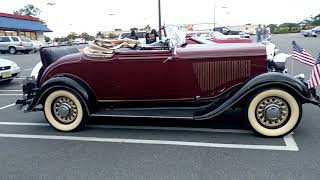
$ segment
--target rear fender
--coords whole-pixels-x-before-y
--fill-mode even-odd
[[[270,72],[268,73],[262,74],[247,81],[242,88],[233,95],[229,97],[218,107],[214,104],[203,110],[197,112],[194,120],[203,120],[212,118],[219,115],[227,110],[240,101],[245,99],[247,96],[252,94],[258,90],[264,89],[272,87],[273,88],[283,88],[291,92],[301,100],[301,103],[313,103],[312,96],[310,91],[303,82],[292,76],[286,74],[274,72]]]
[[[59,89],[65,89],[70,91],[74,93],[80,97],[87,111],[88,115],[90,115],[93,111],[95,106],[96,100],[94,95],[89,87],[85,82],[70,75],[60,75],[55,77],[54,77],[45,82],[39,89],[36,96],[35,97],[30,105],[26,110],[28,113],[28,111],[32,111],[36,108],[35,107],[41,104],[43,104],[47,96],[53,91]]]

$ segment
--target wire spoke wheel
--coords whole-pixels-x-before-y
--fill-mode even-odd
[[[87,115],[81,98],[76,94],[70,91],[64,90],[57,90],[49,94],[44,103],[44,113],[47,120],[54,128],[60,131],[68,132],[69,131],[73,131],[81,129],[84,125]]]
[[[302,111],[302,107],[300,101],[287,91],[280,89],[267,89],[256,93],[251,96],[248,100],[246,107],[246,114],[251,127],[254,132],[260,135],[271,137],[276,137],[283,136],[291,132],[296,128],[299,123],[301,119]]]
[[[267,128],[275,128],[279,127],[285,123],[288,118],[290,114],[290,110],[287,103],[282,98],[278,97],[268,97],[261,101],[258,105],[256,111],[256,116],[260,124]]]
[[[78,110],[74,102],[74,101],[67,97],[60,97],[56,99],[53,104],[53,108],[52,109],[57,120],[64,124],[69,124],[73,122],[76,118],[78,114]]]

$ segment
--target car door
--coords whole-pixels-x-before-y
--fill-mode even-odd
[[[10,40],[9,37],[3,36],[1,37],[0,38],[0,50],[7,51],[9,47]]]
[[[146,100],[150,101],[157,100],[177,100],[194,98],[196,94],[194,91],[197,85],[193,79],[192,63],[185,62],[179,63],[174,60],[166,60],[173,55],[169,50],[141,50],[133,53],[121,53],[115,56],[111,59],[92,61],[86,66],[92,69],[79,75],[88,81],[94,90],[98,99],[102,101],[135,101]]]

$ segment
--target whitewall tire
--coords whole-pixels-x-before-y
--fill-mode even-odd
[[[254,132],[264,136],[271,137],[276,137],[283,136],[291,132],[296,128],[299,123],[301,119],[302,111],[301,103],[291,94],[285,90],[277,89],[266,89],[268,90],[261,91],[250,98],[247,104],[246,109],[246,114],[250,125]]]
[[[81,102],[81,100],[78,96],[71,92],[66,90],[57,90],[50,93],[47,97],[44,103],[44,113],[47,120],[51,126],[60,131],[68,132],[69,131],[74,131],[78,130],[83,127],[86,117],[86,111],[84,107]]]

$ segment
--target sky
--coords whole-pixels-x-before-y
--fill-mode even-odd
[[[70,32],[74,32],[78,33],[87,32],[92,35],[95,35],[97,31],[108,31],[117,28],[127,30],[133,27],[144,27],[148,24],[153,28],[157,28],[158,20],[158,0],[62,0],[0,0],[1,4],[0,8],[0,12],[11,13],[27,4],[32,4],[38,7],[42,12],[39,17],[45,21],[50,29],[55,32],[46,34],[51,37],[57,37],[65,35]],[[306,18],[320,13],[320,0],[304,0],[302,4],[300,0],[269,0],[265,1],[251,0],[161,0],[162,14],[162,23],[169,24],[184,24],[213,23],[214,19],[214,7],[216,3],[216,20],[217,26],[240,25],[249,23],[254,24],[278,24],[286,22],[299,22]],[[54,7],[47,5],[47,3],[55,3]]]

